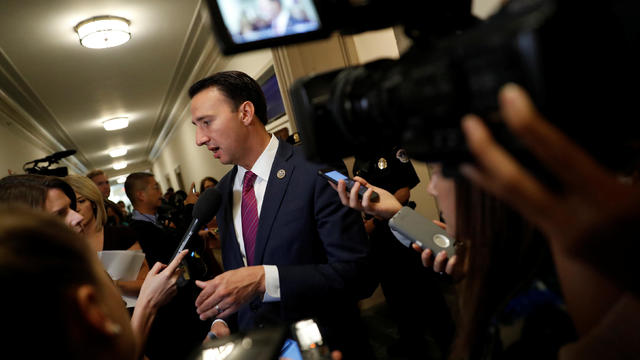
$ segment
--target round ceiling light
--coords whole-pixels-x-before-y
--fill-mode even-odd
[[[109,153],[110,157],[114,158],[126,155],[128,151],[127,147],[123,147],[125,146],[121,147],[115,148],[109,151]]]
[[[77,33],[82,46],[95,49],[108,48],[121,45],[125,43],[131,38],[131,34],[129,30],[130,21],[124,18],[115,16],[98,16],[83,21],[76,25],[74,29]]]
[[[106,120],[101,123],[106,131],[112,131],[122,129],[128,127],[129,122],[127,117],[125,116],[120,116],[122,117],[117,117]]]
[[[114,163],[112,166],[114,170],[118,170],[126,168],[128,164],[127,161],[119,161],[121,162]]]

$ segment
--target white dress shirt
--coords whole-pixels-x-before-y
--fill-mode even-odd
[[[260,215],[268,180],[278,147],[278,141],[276,137],[271,135],[270,142],[254,164],[250,170],[257,175],[254,185],[254,189],[257,205],[258,217]],[[243,180],[247,170],[238,164],[238,170],[235,177],[233,185],[233,217],[235,233],[245,266],[247,265],[246,253],[243,241],[241,211]],[[263,300],[265,302],[280,301],[280,293],[279,274],[276,265],[263,265],[265,272],[265,286],[266,290]]]

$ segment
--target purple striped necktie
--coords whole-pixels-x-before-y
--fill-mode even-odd
[[[248,267],[249,266],[253,265],[256,237],[259,219],[258,214],[256,197],[255,196],[254,185],[257,175],[250,171],[246,171],[243,181],[242,199],[241,208],[241,214],[243,237],[247,262]]]

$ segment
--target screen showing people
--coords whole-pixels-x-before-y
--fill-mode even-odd
[[[237,44],[250,42],[290,35],[306,33],[318,30],[321,26],[317,11],[312,0],[216,0],[226,27],[233,41]]]

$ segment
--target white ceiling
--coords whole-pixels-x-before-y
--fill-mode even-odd
[[[151,167],[152,154],[166,138],[172,103],[183,96],[184,83],[189,77],[192,61],[187,54],[199,54],[198,45],[213,38],[207,24],[204,32],[200,15],[207,6],[199,0],[0,0],[0,110],[23,129],[37,139],[51,152],[76,148],[77,154],[68,161],[73,170],[82,172],[95,168],[102,168],[111,176]],[[73,29],[80,21],[97,15],[115,15],[130,19],[132,39],[122,46],[106,49],[88,49],[81,46]],[[125,145],[130,150],[124,158],[131,164],[125,170],[115,171],[110,167],[116,161],[108,156],[108,149]],[[130,123],[127,129],[107,133],[101,126],[101,121],[115,116],[129,116]]]

